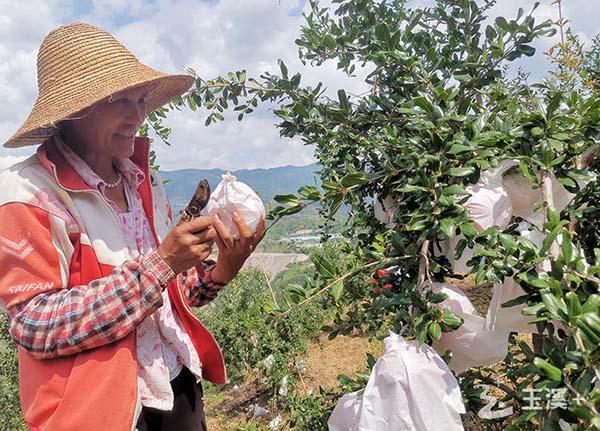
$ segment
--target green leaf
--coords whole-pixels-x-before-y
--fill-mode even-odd
[[[431,322],[428,326],[428,332],[432,339],[438,341],[440,340],[442,333],[442,329],[438,322]]]
[[[549,363],[545,360],[537,356],[534,360],[534,365],[539,368],[542,373],[547,377],[554,381],[560,382],[562,379],[562,372],[560,369]]]
[[[582,313],[582,307],[580,303],[578,295],[575,292],[571,291],[566,293],[567,306],[568,314],[570,318],[577,316]]]
[[[305,288],[304,287],[293,283],[286,286],[285,289],[288,293],[294,302],[298,302],[306,298],[307,294],[307,292]]]
[[[330,181],[323,181],[322,184],[322,186],[326,191],[331,192],[335,192],[340,190],[341,189],[341,185],[336,182]]]
[[[566,177],[557,177],[557,181],[562,184],[568,187],[577,187],[577,185],[575,181],[570,178]]]
[[[555,227],[551,232],[547,234],[542,243],[542,246],[540,250],[540,254],[544,254],[549,251],[551,247],[554,242],[555,242],[558,235],[559,231],[561,228],[560,224],[559,226]]]
[[[331,288],[331,296],[335,299],[333,300],[338,301],[343,293],[344,285],[342,280],[337,280],[339,281],[335,282]]]
[[[330,204],[329,217],[333,217],[337,212],[342,204],[344,200],[344,198],[342,194],[340,194],[335,196],[335,197]]]
[[[433,113],[433,106],[430,101],[425,98],[421,96],[419,97],[413,98],[413,103],[428,113]]]
[[[541,279],[531,277],[533,278],[526,278],[526,282],[533,287],[540,289],[545,289],[549,288],[549,286],[547,282]]]
[[[280,216],[291,215],[296,214],[302,211],[302,210],[307,207],[303,204],[301,202],[300,204],[286,208],[280,211],[279,214]]]
[[[567,230],[564,230],[562,234],[562,241],[561,245],[562,255],[566,263],[568,263],[572,260],[573,254],[573,244],[572,244],[570,236]]]
[[[472,238],[478,235],[477,231],[474,227],[472,223],[468,222],[463,222],[460,226],[460,230],[463,235],[468,238]]]
[[[427,221],[422,220],[418,220],[413,222],[406,225],[406,229],[409,231],[420,231],[424,230],[427,226],[428,225]]]
[[[397,108],[395,111],[396,113],[408,115],[422,115],[422,112],[419,111],[412,108]]]
[[[437,292],[439,293],[433,293],[429,298],[429,302],[432,303],[440,303],[447,299],[448,297],[448,295],[442,292]]]
[[[322,42],[324,46],[330,49],[335,49],[337,45],[335,40],[331,35],[327,35],[323,38]]]
[[[537,184],[537,179],[535,175],[528,164],[523,160],[520,160],[519,165],[519,169],[523,176],[524,176],[535,184]]]
[[[497,17],[495,21],[496,26],[502,30],[506,32],[509,32],[510,30],[509,24],[508,24],[507,20],[503,17]]]
[[[463,195],[467,195],[468,194],[465,189],[465,188],[460,185],[456,184],[454,184],[444,188],[442,191],[442,195],[447,196]]]
[[[300,202],[297,196],[293,194],[288,194],[284,195],[275,195],[273,198],[275,201],[280,203],[287,204],[296,205]]]
[[[456,235],[456,225],[454,220],[452,219],[444,219],[440,221],[440,229],[447,237],[451,239],[455,237]]]
[[[454,77],[457,81],[463,84],[467,83],[472,79],[473,79],[471,75],[467,74],[458,74],[454,75]]]
[[[518,51],[519,52],[525,55],[530,57],[534,55],[536,50],[535,49],[534,47],[527,45],[519,45],[517,49]]]
[[[541,294],[543,302],[549,312],[556,318],[563,321],[567,314],[566,308],[562,301],[549,291],[543,291]]]
[[[298,188],[298,193],[307,199],[314,200],[319,200],[321,196],[319,190],[316,188],[312,186],[304,186],[299,189]]]
[[[336,266],[323,256],[319,255],[314,255],[312,260],[316,268],[317,272],[326,278],[332,278],[337,275],[337,271]]]
[[[450,176],[458,177],[462,177],[467,176],[472,174],[476,171],[474,167],[464,167],[460,168],[452,168],[448,171]]]
[[[473,151],[473,148],[469,146],[465,145],[457,144],[453,144],[448,151],[448,154],[458,154],[466,152]]]
[[[499,235],[499,239],[501,243],[507,250],[508,251],[516,249],[517,245],[517,242],[514,236],[507,234],[503,233]]]
[[[413,184],[408,184],[397,190],[403,193],[423,192],[427,192],[430,190],[426,188],[427,187],[412,185]]]
[[[600,310],[600,295],[596,294],[591,294],[587,299],[585,303],[583,304],[581,313],[598,313]]]
[[[492,26],[488,25],[486,28],[486,36],[489,42],[496,39],[498,35],[496,31]]]
[[[378,38],[382,41],[386,41],[388,39],[390,31],[388,26],[387,26],[385,22],[381,22],[377,25],[376,30],[376,34]]]
[[[547,213],[548,222],[555,226],[560,223],[560,213],[555,210],[549,209],[548,208]]]
[[[288,70],[283,60],[279,59],[278,62],[281,72],[283,78],[286,79],[288,78]]]
[[[442,321],[452,329],[455,330],[459,328],[464,322],[464,319],[449,309],[444,309],[443,312],[442,317]]]
[[[508,301],[501,304],[501,308],[508,308],[513,307],[517,305],[526,304],[528,299],[528,295],[526,294],[525,294],[512,299]]]
[[[592,344],[600,344],[600,318],[597,313],[588,313],[583,314],[578,318],[576,320],[576,324],[581,330],[588,338]]]
[[[562,101],[563,93],[561,92],[556,92],[558,93],[554,94],[549,103],[547,108],[546,115],[547,118],[551,118],[554,113],[559,106],[560,106],[560,102]]]
[[[361,185],[365,184],[370,180],[364,172],[354,172],[344,176],[341,181],[341,184],[345,187],[350,187],[356,185]]]
[[[349,111],[351,110],[349,102],[346,93],[343,89],[339,89],[341,90],[338,90],[338,97],[340,105],[344,110]]]
[[[274,302],[270,301],[264,303],[262,309],[268,314],[274,314],[281,313],[282,311],[278,304]]]

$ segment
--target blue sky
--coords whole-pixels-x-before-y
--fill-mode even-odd
[[[303,20],[302,13],[308,8],[305,0],[0,0],[0,101],[0,141],[4,142],[19,126],[28,114],[37,94],[36,79],[36,62],[37,48],[47,33],[57,26],[74,21],[90,22],[111,32],[143,62],[161,71],[180,73],[189,65],[206,78],[243,68],[252,76],[265,71],[278,72],[277,59],[283,58],[290,70],[303,72],[303,83],[324,82],[333,95],[340,86],[359,93],[365,86],[359,80],[346,78],[330,62],[319,68],[304,68],[297,58],[297,47],[294,43]],[[157,142],[156,148],[160,164],[167,170],[196,167],[234,169],[308,164],[313,161],[312,148],[296,140],[282,139],[274,127],[275,119],[270,111],[262,109],[240,123],[232,119],[213,127],[204,128],[204,112],[182,112],[171,115],[167,122],[173,129],[172,148]],[[599,0],[563,0],[563,10],[575,32],[587,43],[594,37],[600,17]],[[536,79],[548,70],[548,64],[541,53],[557,42],[557,38],[537,41],[538,55],[517,63]],[[520,6],[528,10],[535,2],[528,0],[499,0],[490,14],[512,17]],[[0,169],[32,153],[34,148],[11,150],[1,148],[0,153]],[[542,0],[536,14],[537,19],[557,18],[557,9],[551,0]],[[413,5],[429,4],[434,0],[414,0]]]

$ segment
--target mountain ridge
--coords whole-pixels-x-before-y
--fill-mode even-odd
[[[244,182],[257,192],[266,205],[273,201],[273,197],[278,194],[294,193],[304,185],[320,185],[318,174],[320,167],[317,163],[303,166],[288,165],[270,168],[227,170],[217,168],[205,169],[196,169],[192,168],[159,172],[162,178],[167,181],[166,188],[167,195],[174,210],[178,212],[186,205],[195,189],[198,181],[206,177],[213,191],[221,179],[221,175],[229,172],[236,177],[238,181]]]

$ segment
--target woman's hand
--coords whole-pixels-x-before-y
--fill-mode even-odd
[[[253,235],[248,226],[238,214],[234,212],[232,220],[236,223],[240,236],[240,240],[233,240],[229,231],[218,217],[215,217],[214,226],[218,234],[215,240],[219,251],[217,264],[211,273],[211,277],[214,283],[225,285],[230,282],[237,274],[246,260],[254,250],[263,237],[265,232],[265,221],[262,217],[257,226],[256,231]]]
[[[161,257],[173,270],[177,274],[190,268],[207,259],[210,255],[212,251],[212,246],[217,235],[215,228],[213,227],[214,221],[213,217],[201,216],[190,221],[179,224],[167,235],[158,248],[158,253]]]

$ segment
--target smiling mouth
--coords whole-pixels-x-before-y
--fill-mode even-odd
[[[135,137],[135,132],[130,132],[132,133],[115,133],[115,135],[124,139],[130,139],[134,137]]]

